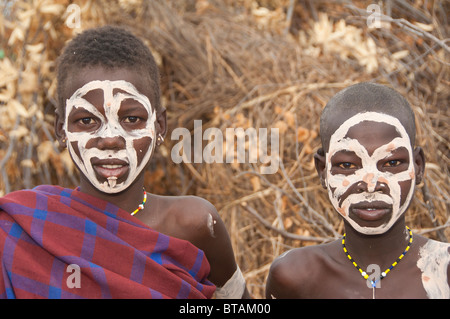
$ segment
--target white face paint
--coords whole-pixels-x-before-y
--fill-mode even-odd
[[[450,263],[450,253],[449,255],[450,244],[431,240],[429,240],[422,248],[421,246],[419,253],[420,257],[417,262],[417,267],[421,270],[423,287],[427,293],[428,298],[433,299],[450,299],[450,288],[448,284],[447,271],[448,273],[448,267]]]
[[[82,172],[98,190],[108,193],[118,193],[129,187],[147,164],[153,152],[156,143],[155,130],[156,113],[152,109],[149,99],[138,91],[132,84],[126,81],[97,81],[89,82],[77,90],[66,102],[66,112],[64,126],[67,138],[68,149],[74,161]],[[126,100],[133,100],[146,111],[148,116],[144,128],[128,130],[123,127],[119,114],[122,108],[122,103]],[[94,131],[69,131],[69,117],[72,111],[82,109],[87,112],[99,122],[99,127]],[[95,141],[102,139],[116,137],[123,138],[125,147],[121,149],[97,148]],[[88,93],[99,89],[103,91],[103,109],[98,108],[85,99]],[[135,150],[135,142],[144,138],[151,138],[151,143],[147,149]],[[100,171],[95,169],[91,160],[98,164]],[[94,146],[88,146],[89,141]],[[143,159],[138,162],[138,157]],[[73,148],[75,144],[77,151]]]
[[[347,220],[354,229],[363,234],[380,234],[386,232],[406,210],[414,192],[415,176],[413,157],[413,152],[408,134],[398,119],[382,113],[372,112],[358,113],[343,123],[331,137],[328,152],[326,156],[326,179],[329,197],[334,207],[343,218]],[[389,142],[380,146],[370,155],[367,149],[356,139],[346,137],[349,130],[364,121],[377,122],[392,125],[400,136],[394,138]],[[370,203],[375,206],[390,207],[392,214],[389,220],[384,224],[372,227],[360,225],[348,215],[353,207],[365,207],[367,215],[371,213]],[[339,152],[353,152],[360,160],[361,165],[350,174],[332,174],[332,158]],[[379,162],[389,157],[399,148],[405,148],[409,154],[409,165],[405,170],[395,173],[384,170],[379,171]],[[405,201],[401,205],[401,185],[402,181],[412,181]],[[376,189],[378,183],[384,183],[384,187],[389,191],[381,192]],[[352,191],[358,184],[366,186],[363,192]]]

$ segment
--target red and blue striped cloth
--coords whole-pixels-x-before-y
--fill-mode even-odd
[[[187,241],[164,235],[150,228],[128,213],[109,203],[79,191],[55,186],[42,185],[30,190],[15,191],[0,198],[0,298],[197,298],[211,298],[216,287],[206,279],[211,268],[203,252]]]

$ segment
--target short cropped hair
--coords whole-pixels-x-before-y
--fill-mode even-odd
[[[331,135],[349,118],[359,113],[366,112],[378,112],[393,116],[399,120],[404,127],[410,138],[412,146],[414,148],[416,131],[415,122],[415,115],[409,103],[403,96],[393,89],[383,85],[367,82],[356,84],[344,89],[331,98],[323,110],[320,119],[320,134],[323,148],[326,153],[329,148],[329,143]]]
[[[148,77],[152,86],[152,90],[154,96],[149,97],[152,105],[157,112],[161,109],[160,95],[159,72],[158,67],[150,50],[142,41],[130,32],[120,27],[112,26],[105,26],[86,30],[78,35],[68,43],[58,60],[57,78],[58,112],[63,116],[65,112],[65,99],[64,95],[67,78],[77,70],[82,68],[100,66],[108,69],[125,68],[137,71]]]

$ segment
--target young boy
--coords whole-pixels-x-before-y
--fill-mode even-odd
[[[58,93],[59,105],[56,111],[55,129],[60,145],[67,148],[80,173],[80,186],[75,190],[54,186],[39,186],[32,190],[17,191],[0,198],[0,298],[211,298],[217,285],[216,298],[240,298],[248,294],[242,274],[236,264],[228,234],[214,206],[205,200],[192,196],[173,197],[150,194],[145,191],[144,172],[156,147],[162,143],[166,132],[166,112],[161,105],[158,68],[148,48],[136,37],[121,28],[109,26],[85,31],[70,42],[60,58],[58,68]]]
[[[350,87],[340,92],[331,99],[323,111],[320,122],[322,147],[315,156],[315,163],[322,185],[326,189],[333,206],[343,219],[345,228],[345,237],[330,243],[290,250],[276,259],[270,269],[266,289],[266,298],[449,298],[449,245],[431,240],[413,233],[405,224],[405,213],[413,198],[415,186],[421,182],[425,165],[424,153],[420,147],[415,147],[415,125],[414,114],[407,101],[395,91],[385,86],[369,83],[362,83]]]

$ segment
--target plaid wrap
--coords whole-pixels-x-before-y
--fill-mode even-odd
[[[187,241],[164,235],[150,228],[128,213],[109,203],[78,191],[57,186],[42,185],[32,190],[15,191],[0,198],[0,298],[210,298],[216,287],[206,279],[210,269],[204,253]],[[80,288],[76,287],[77,277]]]

